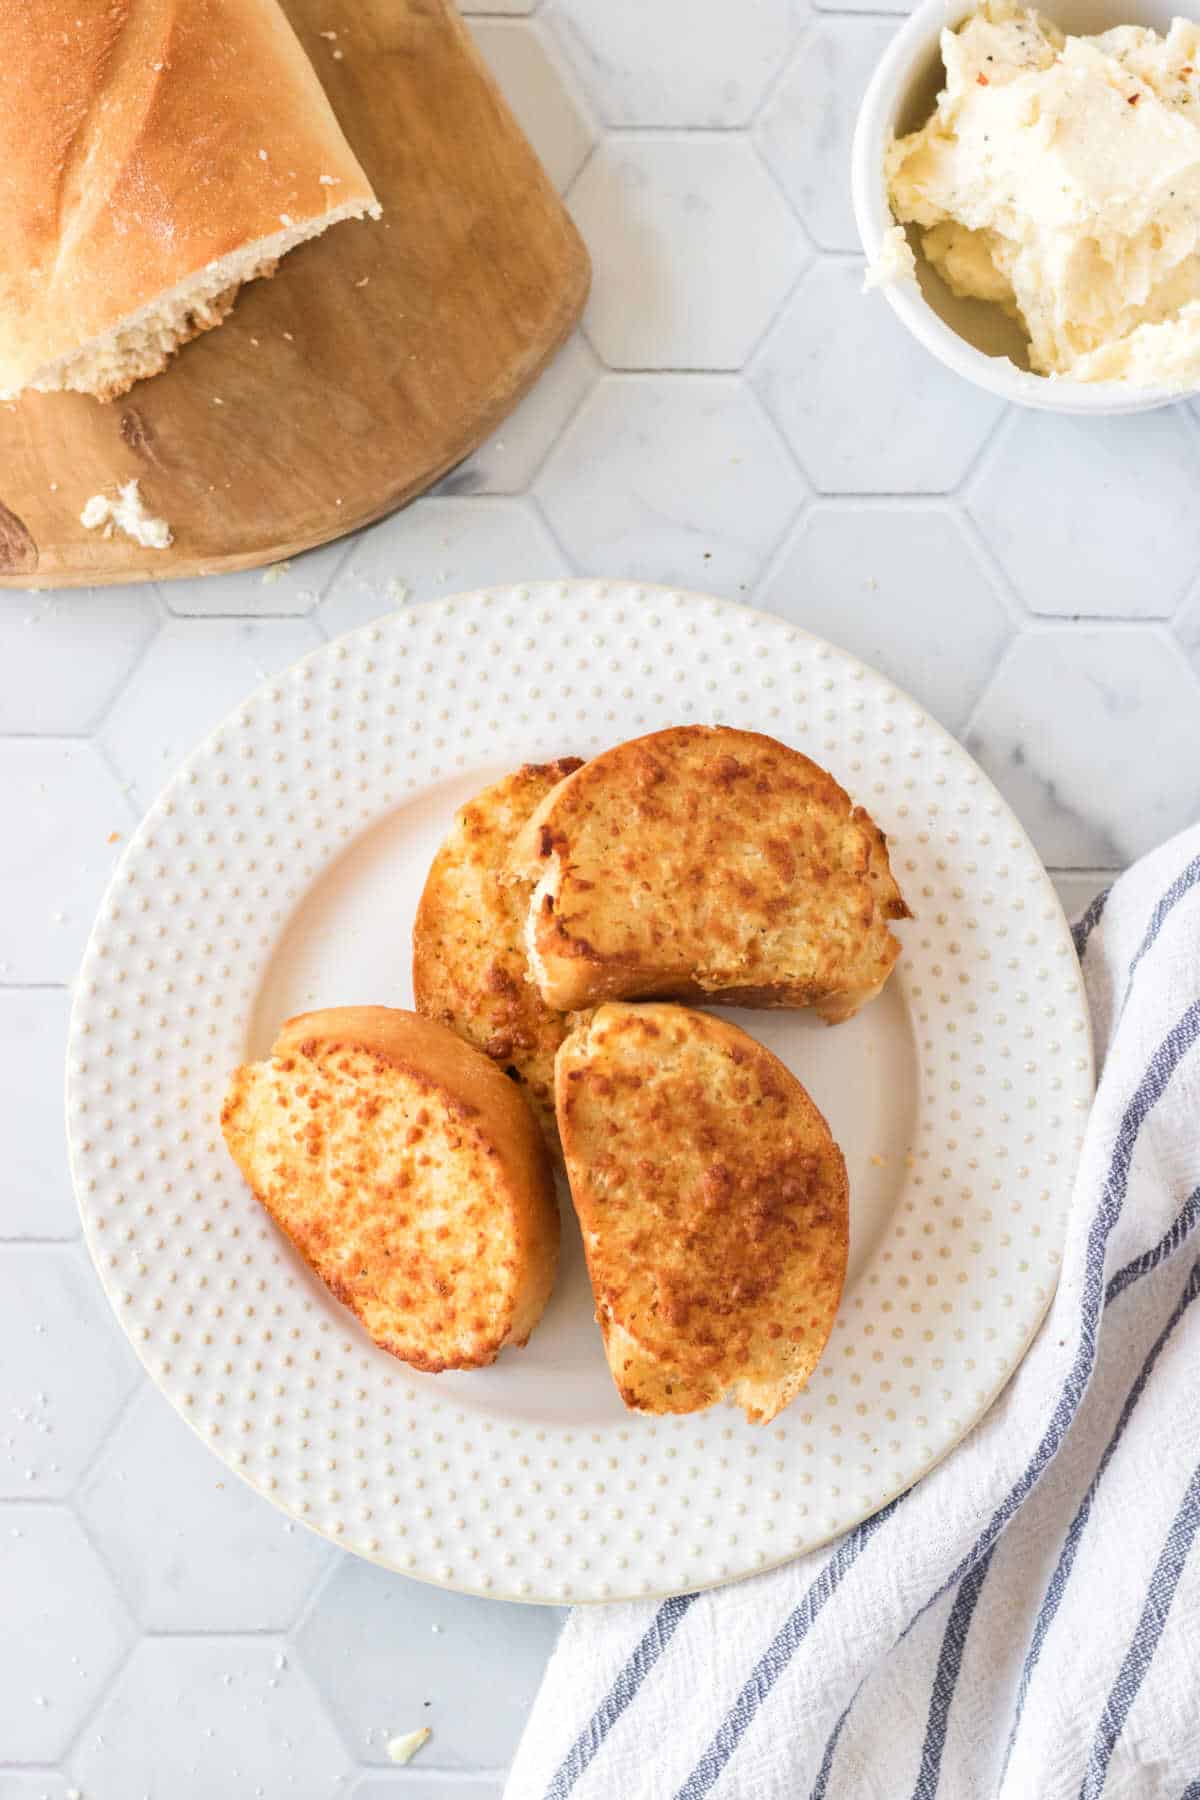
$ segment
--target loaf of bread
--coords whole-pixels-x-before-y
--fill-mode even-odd
[[[706,1408],[727,1395],[743,1407],[751,1424],[769,1421],[805,1387],[832,1329],[845,1275],[848,1247],[848,1187],[844,1161],[824,1119],[798,1080],[777,1058],[729,1021],[673,1005],[607,1004],[581,1022],[557,1054],[557,1102],[560,1133],[610,1370],[627,1407],[648,1413],[686,1413]]]
[[[593,758],[550,792],[523,828],[510,860],[510,876],[528,897],[527,956],[545,1005],[565,1013],[610,999],[664,997],[758,1007],[812,1007],[830,1024],[846,1019],[882,989],[901,949],[888,924],[910,915],[889,866],[884,834],[828,773],[802,754],[763,733],[687,724],[626,742]]]
[[[161,369],[180,344],[222,322],[243,283],[272,272],[282,255],[336,223],[380,211],[370,184],[348,145],[308,57],[275,0],[0,0],[0,172],[0,397],[70,388],[108,400]]]
[[[549,1297],[557,1260],[559,1225],[552,1174],[539,1129],[516,1088],[484,1057],[443,1026],[406,1011],[354,1005],[302,1015],[285,1023],[266,1061],[241,1066],[233,1075],[220,1120],[228,1147],[256,1197],[338,1299],[352,1309],[377,1344],[415,1367],[431,1372],[489,1365],[504,1346],[525,1344]]]

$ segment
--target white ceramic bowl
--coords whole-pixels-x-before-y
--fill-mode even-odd
[[[957,299],[922,257],[915,232],[910,233],[918,264],[918,284],[906,280],[884,284],[881,292],[910,331],[945,365],[990,393],[1027,406],[1069,414],[1102,415],[1146,411],[1187,397],[1175,388],[1138,388],[1112,382],[1081,383],[1046,378],[1028,371],[1023,334],[995,305]],[[886,230],[894,223],[886,195],[882,163],[891,138],[914,130],[929,117],[944,76],[939,47],[940,31],[958,26],[975,8],[973,0],[924,0],[892,41],[875,71],[860,108],[852,149],[852,194],[858,230],[869,263],[878,257]],[[1164,33],[1180,7],[1151,0],[1042,0],[1041,10],[1069,34],[1095,33],[1123,23],[1145,24]]]

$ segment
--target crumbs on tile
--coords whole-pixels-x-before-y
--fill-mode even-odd
[[[430,1727],[424,1727],[389,1739],[386,1748],[389,1759],[394,1763],[402,1765],[407,1764],[429,1739],[432,1734]]]

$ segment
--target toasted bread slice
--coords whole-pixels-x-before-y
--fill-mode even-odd
[[[444,1027],[412,1013],[379,1007],[344,1007],[299,1016],[284,1024],[268,1060],[237,1069],[220,1117],[226,1142],[254,1194],[338,1299],[354,1312],[377,1344],[419,1369],[434,1372],[487,1365],[506,1344],[525,1344],[550,1294],[557,1257],[559,1223],[549,1162],[536,1123],[513,1085],[490,1062]]]
[[[900,951],[887,922],[909,914],[890,869],[884,835],[827,773],[801,754],[762,734],[720,727],[682,726],[622,744],[587,763],[548,794],[522,831],[510,860],[510,875],[529,897],[525,949],[544,1004],[559,1011],[576,1011],[612,998],[661,996],[760,1007],[814,1007],[829,1023],[845,1019],[881,990]]]
[[[433,860],[418,909],[413,932],[413,984],[417,1011],[448,1026],[496,1062],[523,1087],[554,1153],[559,1148],[554,1113],[554,1057],[570,1026],[564,1014],[547,1007],[529,978],[525,949],[525,899],[504,877],[515,839],[533,811],[560,782],[583,765],[575,757],[545,764],[527,765],[484,790],[457,812],[448,837]]]
[[[784,1064],[740,1029],[712,1015],[670,1005],[604,1004],[565,1041],[556,1061],[558,1119],[573,1200],[580,1219],[598,1318],[611,1372],[627,1407],[652,1414],[700,1411],[728,1394],[756,1424],[770,1421],[805,1386],[828,1339],[841,1294],[848,1252],[848,1187],[844,1160],[819,1110]]]

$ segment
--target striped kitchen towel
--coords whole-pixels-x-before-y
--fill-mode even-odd
[[[933,1800],[1096,1800],[1200,1800],[1200,1304],[1200,894],[1200,831],[1183,835],[1121,877],[1076,925],[1102,1071],[1078,1175],[1060,1284],[1048,1318],[1004,1396],[951,1456],[905,1495],[831,1545],[772,1573],[695,1597],[576,1610],[568,1620],[516,1758],[505,1800]]]

